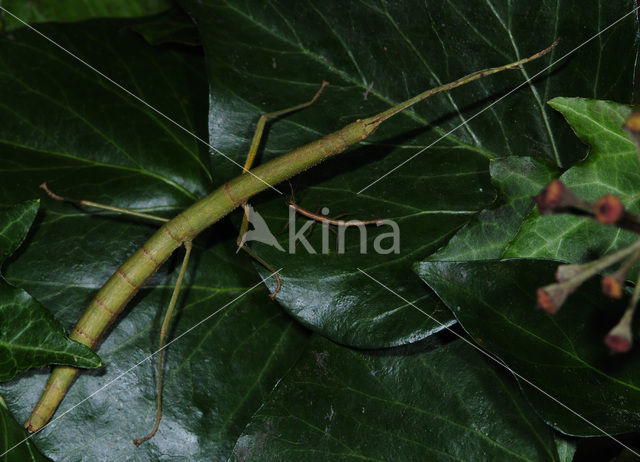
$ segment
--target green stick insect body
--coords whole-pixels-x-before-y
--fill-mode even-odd
[[[251,170],[252,175],[241,175],[226,183],[166,223],[112,275],[96,295],[69,335],[72,339],[95,349],[101,337],[144,283],[175,250],[186,242],[190,242],[201,232],[246,202],[249,198],[273,185],[278,184],[349,148],[370,136],[382,122],[417,103],[437,93],[455,88],[477,79],[508,69],[513,69],[547,54],[557,42],[530,57],[503,66],[475,72],[450,83],[431,89],[372,117],[356,121],[339,130],[263,164]],[[30,433],[36,432],[48,422],[79,372],[77,368],[66,366],[55,366],[42,395],[25,425]]]

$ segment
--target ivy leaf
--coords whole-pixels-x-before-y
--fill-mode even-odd
[[[33,200],[11,206],[2,211],[0,218],[0,264],[4,263],[6,259],[16,251],[24,241],[32,225],[37,213],[39,206],[39,200]]]
[[[558,433],[559,434],[554,435],[556,443],[556,447],[558,452],[559,458],[561,462],[572,462],[577,448],[577,444],[575,438],[566,437]]]
[[[63,364],[86,368],[94,368],[101,365],[100,358],[85,346],[68,339],[61,324],[39,303],[24,290],[13,286],[0,276],[0,381],[8,381],[20,372],[36,367],[52,364]],[[11,207],[0,213],[0,263],[16,251],[25,238],[33,222],[39,207],[39,201],[31,200]]]
[[[4,460],[15,460],[35,462],[46,462],[48,459],[42,455],[30,440],[22,442],[27,436],[26,432],[12,417],[2,397],[0,395],[0,428],[2,428],[2,439],[0,439],[0,454],[4,454],[6,451],[10,451]],[[17,444],[17,448],[12,448]]]
[[[560,176],[560,180],[581,197],[593,202],[603,195],[611,193],[619,197],[629,210],[639,213],[640,207],[637,192],[640,187],[640,169],[636,148],[621,127],[631,111],[630,106],[612,102],[578,98],[556,98],[548,103],[564,115],[579,138],[590,147],[589,156],[581,163],[573,167]],[[588,219],[567,215],[540,216],[535,209],[525,220],[510,246],[504,253],[504,257],[526,257],[549,258],[577,263],[590,260],[594,257],[628,245],[636,238],[634,234],[611,227],[607,227]]]
[[[0,186],[4,200],[18,201],[39,194],[43,199],[38,224],[15,259],[7,265],[7,280],[24,288],[46,304],[69,330],[105,281],[157,229],[154,223],[54,201],[37,188],[45,180],[52,191],[63,195],[171,217],[213,188],[207,149],[179,128],[113,86],[25,28],[0,41],[0,145]],[[148,434],[155,420],[157,361],[149,356],[158,349],[159,329],[175,283],[182,251],[166,264],[143,287],[97,349],[105,366],[94,373],[80,373],[49,425],[31,439],[44,454],[55,460],[100,460],[107,456],[115,460],[150,460],[183,458],[205,460],[227,458],[251,415],[304,350],[308,335],[272,302],[245,254],[236,255],[235,234],[228,223],[221,223],[197,238],[168,340],[177,339],[165,353],[164,415],[157,436],[137,449],[132,440]],[[97,20],[84,23],[38,25],[39,29],[191,131],[206,139],[207,121],[207,85],[202,57],[195,49],[185,53],[172,46],[152,47],[129,28],[140,20]],[[44,388],[49,371],[41,370],[2,385],[0,389],[17,421],[25,422]]]
[[[533,204],[533,198],[555,175],[556,171],[544,163],[528,157],[511,157],[490,162],[491,181],[500,193],[501,199],[495,208],[482,211],[450,240],[446,246],[429,257],[432,261],[460,261],[499,258],[503,254],[522,225],[522,221],[531,211]]]
[[[557,262],[524,259],[520,260],[460,262],[423,262],[416,265],[416,271],[450,308],[464,329],[481,347],[494,354],[513,370],[599,428],[595,427],[522,381],[521,386],[533,407],[548,423],[566,434],[581,436],[600,436],[604,432],[615,434],[635,431],[640,421],[640,355],[637,350],[628,355],[612,356],[602,342],[605,336],[616,323],[624,309],[624,301],[613,302],[602,294],[598,280],[590,281],[568,299],[555,316],[536,309],[536,289],[552,281]]]
[[[316,337],[309,350],[286,378],[280,382],[264,405],[253,417],[236,444],[232,460],[266,461],[303,459],[312,461],[357,459],[380,460],[414,460],[418,458],[433,460],[495,460],[560,461],[552,433],[535,414],[508,375],[489,367],[485,358],[464,342],[456,341],[432,351],[424,351],[424,345],[415,345],[410,352],[397,349],[374,352],[355,351]]]
[[[366,255],[357,229],[347,232],[345,254],[337,254],[335,236],[327,230],[328,244],[323,247],[322,227],[318,225],[308,238],[315,255],[298,244],[294,255],[255,241],[251,248],[274,268],[281,268],[283,285],[277,299],[293,317],[311,329],[338,342],[364,348],[386,347],[415,341],[441,329],[440,324],[419,313],[382,288],[363,291],[369,280],[355,268],[361,268],[413,301],[419,301],[424,310],[446,325],[454,321],[436,297],[423,289],[410,270],[411,262],[429,257],[483,210],[497,207],[490,181],[490,160],[522,155],[566,169],[585,156],[585,151],[566,126],[561,116],[544,103],[554,96],[592,96],[630,102],[635,76],[637,19],[632,14],[577,51],[568,62],[545,72],[547,66],[636,7],[634,1],[597,1],[597,8],[584,8],[583,2],[532,1],[498,2],[360,2],[346,9],[337,2],[276,1],[267,3],[180,0],[200,26],[211,90],[209,141],[242,165],[249,148],[253,128],[260,113],[274,111],[310,100],[323,79],[331,82],[314,106],[271,123],[260,163],[340,128],[359,117],[371,115],[428,88],[454,80],[473,71],[514,61],[544,48],[560,36],[563,40],[553,52],[519,70],[492,76],[428,100],[386,123],[365,143],[293,180],[298,205],[312,212],[327,207],[327,217],[348,213],[347,219],[389,218],[399,225],[400,253],[382,254],[374,250],[375,240],[392,231],[389,227],[366,227]],[[251,201],[275,235],[289,222],[286,199],[270,190]],[[220,156],[212,157],[218,179],[228,179],[238,174],[238,168]],[[361,190],[438,139],[438,143],[368,189]],[[507,247],[523,218],[518,214],[511,216],[503,246]],[[539,72],[540,76],[489,108],[499,98]],[[289,249],[289,233],[278,235],[280,247]],[[308,222],[299,217],[296,231]],[[278,186],[287,197],[289,186]],[[264,277],[270,272],[257,266]],[[276,289],[271,278],[268,289]]]
[[[171,4],[169,0],[94,0],[90,2],[74,1],[70,0],[53,2],[45,0],[30,0],[26,2],[22,0],[5,0],[2,5],[7,10],[25,22],[32,23],[55,21],[63,22],[78,21],[96,17],[138,17],[161,12],[170,8]],[[23,23],[0,10],[0,16],[3,20],[5,31],[23,27]]]
[[[257,114],[305,101],[333,68],[332,83],[316,106],[272,126],[262,160],[329,132],[419,90],[489,65],[498,65],[548,45],[561,30],[568,49],[633,8],[632,0],[602,1],[600,11],[580,7],[580,2],[510,2],[518,11],[483,4],[482,14],[458,0],[426,10],[418,1],[388,7],[397,27],[374,5],[358,4],[349,12],[336,3],[273,2],[251,11],[250,19],[238,20],[250,7],[233,2],[220,16],[197,17],[203,35],[234,28],[217,43],[228,54],[207,52],[208,68],[197,51],[169,46],[151,47],[129,30],[137,21],[97,21],[72,25],[42,25],[38,28],[194,133],[242,162]],[[303,353],[307,343],[306,333],[269,300],[265,289],[239,297],[259,280],[246,256],[236,254],[235,232],[225,221],[197,239],[172,338],[185,333],[168,351],[166,367],[165,416],[156,437],[136,450],[130,440],[147,432],[154,419],[156,368],[150,361],[124,374],[156,348],[162,309],[169,301],[179,255],[150,279],[99,349],[106,365],[98,374],[81,374],[58,412],[59,416],[105,385],[114,382],[33,438],[41,450],[54,459],[97,460],[106,454],[115,459],[227,459],[247,423]],[[0,189],[8,202],[32,198],[42,180],[59,194],[171,217],[240,170],[210,152],[177,127],[121,92],[28,30],[19,30],[0,42],[0,160]],[[342,195],[344,190],[355,192],[386,171],[394,157],[404,159],[469,117],[481,100],[505,93],[526,78],[520,70],[446,95],[395,121],[346,159],[313,171],[299,180],[298,201],[310,210],[323,203],[329,191],[338,188],[325,204],[335,213],[365,209],[356,218],[412,215],[396,203],[409,203],[420,220],[407,216],[406,249],[423,248],[425,235],[435,236],[424,253],[432,253],[495,198],[489,180],[489,158],[518,154],[557,163],[553,143],[565,168],[585,153],[558,115],[536,100],[531,86],[514,95],[514,104],[496,105],[428,154],[396,183],[379,183],[362,204]],[[50,305],[68,329],[93,295],[115,269],[154,231],[153,225],[108,213],[94,213],[45,198],[41,221],[22,252],[7,266],[7,277]],[[298,317],[316,330],[354,344],[387,345],[412,341],[435,331],[428,321],[403,307],[386,306],[357,279],[337,291],[343,312],[333,318],[321,309],[336,301],[315,289],[317,282],[331,279],[330,263],[308,259],[293,269],[311,268],[313,272],[287,285],[299,290],[308,320]],[[610,41],[593,41],[537,89],[541,101],[554,94],[585,94],[629,100],[636,46],[618,48],[615,43],[634,43],[636,21],[630,16],[611,31]],[[45,373],[36,373],[0,387],[18,420],[25,420],[44,385]],[[448,323],[454,319],[433,294],[425,295],[421,282],[410,272],[410,263],[420,255],[403,255],[401,265],[387,269],[413,300],[424,296]],[[267,49],[263,26],[297,43],[287,24],[294,24],[303,47]],[[421,218],[443,205],[455,205],[454,213],[430,222]],[[342,43],[330,30],[362,31]],[[328,20],[324,35],[313,34],[319,23],[315,8]],[[188,329],[226,305],[225,309],[193,332]],[[272,197],[265,194],[254,202],[259,212]],[[440,205],[437,188],[454,197]],[[356,56],[365,77],[361,77],[349,56]],[[527,73],[544,68],[543,61],[528,66]],[[286,214],[282,199],[270,205]],[[441,39],[447,42],[443,49],[432,45]],[[284,14],[276,22],[273,7]],[[512,18],[506,29],[499,19]],[[397,204],[378,205],[378,198]],[[193,8],[212,9],[207,2]]]
[[[179,44],[193,46],[201,46],[201,44],[198,30],[192,19],[188,16],[184,10],[178,8],[174,8],[159,15],[144,19],[130,28],[140,34],[150,45]]]

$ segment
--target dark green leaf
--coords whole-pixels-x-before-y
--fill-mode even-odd
[[[629,210],[639,212],[638,189],[640,185],[640,168],[635,147],[621,127],[631,110],[629,106],[617,103],[579,98],[556,98],[548,103],[563,114],[581,140],[590,147],[589,155],[586,160],[565,172],[559,179],[582,198],[593,202],[602,195],[610,193],[617,195]],[[611,227],[607,227],[588,219],[567,215],[541,216],[534,210],[523,223],[518,233],[505,253],[509,257],[525,257],[550,258],[578,263],[629,244],[636,238],[634,234]]]
[[[533,204],[532,196],[536,195],[548,182],[553,177],[555,172],[546,165],[537,160],[526,157],[511,157],[493,161],[490,166],[491,178],[494,185],[500,192],[505,202],[494,209],[483,211],[453,237],[444,248],[429,257],[432,261],[458,261],[500,258],[518,232],[523,220],[531,211]]]
[[[499,8],[495,15],[488,4],[457,1],[450,5],[396,4],[387,16],[366,5],[347,10],[338,3],[258,6],[249,19],[233,20],[250,9],[239,2],[227,5],[233,14],[199,19],[203,32],[232,31],[218,37],[227,55],[210,52],[211,70],[221,81],[211,79],[213,108],[207,120],[207,84],[201,56],[148,47],[129,31],[133,21],[38,27],[204,139],[209,119],[212,143],[241,161],[257,114],[307,100],[324,77],[333,83],[316,106],[272,127],[263,159],[278,154],[421,89],[489,65],[497,65],[547,46],[558,31],[569,38],[566,50],[631,9],[632,0],[602,2],[600,11],[579,8],[579,3],[512,2],[518,14]],[[214,187],[240,170],[214,156],[215,171],[209,172],[209,153],[186,134],[28,31],[19,31],[0,44],[0,97],[1,191],[8,202],[30,198],[45,179],[57,193],[171,216]],[[129,440],[148,432],[154,416],[155,366],[147,363],[119,379],[34,438],[55,459],[173,459],[207,460],[227,457],[239,434],[273,387],[304,349],[305,337],[261,292],[239,300],[226,312],[173,344],[168,351],[165,418],[155,439],[135,451]],[[370,144],[300,180],[316,187],[300,190],[299,201],[308,208],[326,204],[335,213],[367,207],[356,218],[407,216],[412,206],[419,218],[452,203],[462,217],[433,215],[441,221],[413,221],[405,234],[408,248],[423,249],[426,235],[438,238],[423,250],[429,254],[494,198],[489,183],[489,160],[513,153],[548,159],[555,158],[542,111],[547,111],[527,87],[472,121],[469,127],[405,168],[393,183],[394,174],[368,191],[362,204],[340,193],[356,191],[474,112],[474,106],[506,91],[525,79],[519,70],[437,98],[379,132]],[[103,213],[87,216],[84,211],[46,199],[42,219],[25,249],[8,268],[8,275],[47,303],[69,328],[90,298],[120,263],[152,233],[153,226]],[[66,411],[156,349],[161,310],[167,303],[177,260],[172,260],[143,290],[100,348],[107,367],[95,375],[82,374],[60,410]],[[248,259],[235,255],[234,235],[224,223],[199,240],[181,306],[188,306],[177,314],[174,338],[254,284],[257,279]],[[609,40],[594,41],[548,81],[536,82],[541,100],[555,94],[586,94],[628,100],[636,47],[616,45],[635,42],[635,20],[630,17],[608,32]],[[388,311],[395,299],[377,301],[360,279],[340,287],[340,306],[354,315],[329,319],[338,336],[386,344],[413,340],[432,332],[432,325],[407,310]],[[44,385],[44,373],[1,387],[20,420],[25,419]],[[334,299],[305,296],[319,280],[331,278],[326,264],[309,275],[289,283],[313,317],[313,307]],[[551,110],[547,115],[566,167],[584,152],[563,125],[560,132]],[[388,268],[413,300],[425,296],[420,283],[408,270],[408,263],[421,255],[404,255],[404,269]],[[265,25],[294,46],[268,49],[274,42],[262,35]],[[473,172],[470,182],[451,184],[459,174]],[[431,308],[452,319],[431,294]],[[371,314],[390,320],[372,327]],[[286,209],[282,201],[270,205],[282,216]],[[529,75],[546,64],[541,62],[526,67]],[[328,187],[337,188],[329,202],[324,201]],[[375,83],[365,102],[363,94],[370,82]],[[434,191],[454,195],[449,203]],[[388,199],[389,205],[376,205],[377,198]],[[499,21],[511,19],[507,32]],[[314,8],[328,21],[319,23]],[[274,20],[274,6],[284,15]],[[432,46],[443,39],[444,48]]]
[[[25,431],[11,416],[2,397],[0,395],[0,435],[3,435],[0,439],[0,456],[9,451],[3,458],[4,461],[39,462],[48,461],[37,449],[31,441],[23,441],[27,436]],[[13,447],[19,444],[14,450]]]
[[[154,17],[148,18],[132,26],[132,30],[143,36],[146,41],[152,45],[173,44],[179,44],[191,46],[201,46],[199,34],[196,26],[191,18],[181,9],[175,8]]]
[[[331,216],[349,212],[352,219],[390,218],[400,226],[400,254],[380,255],[372,251],[375,238],[390,229],[367,227],[367,255],[361,255],[358,230],[348,233],[346,254],[336,256],[334,235],[330,234],[329,255],[320,254],[321,226],[317,226],[310,239],[318,255],[309,255],[300,244],[294,256],[257,243],[252,248],[276,269],[282,267],[283,288],[277,299],[298,321],[339,342],[362,347],[390,346],[420,339],[441,328],[383,289],[365,290],[369,282],[355,267],[361,267],[411,300],[419,300],[424,309],[445,324],[452,321],[437,298],[421,289],[410,270],[410,262],[427,257],[448,242],[452,235],[495,199],[489,183],[489,160],[512,156],[527,156],[568,168],[586,153],[560,116],[544,103],[555,95],[593,96],[631,101],[636,55],[636,15],[630,15],[556,66],[474,118],[476,113],[633,9],[634,1],[602,1],[587,9],[582,1],[544,1],[484,2],[467,0],[447,2],[358,2],[346,7],[340,2],[275,1],[267,3],[182,0],[200,27],[207,60],[211,91],[210,142],[242,164],[249,146],[253,125],[260,113],[277,110],[309,100],[323,79],[332,82],[314,106],[271,125],[261,162],[339,128],[357,118],[373,114],[420,91],[453,80],[472,71],[503,64],[534,53],[562,36],[564,40],[551,54],[517,71],[493,76],[433,98],[382,126],[370,141],[294,180],[299,204],[312,212],[325,205]],[[283,198],[269,191],[252,202],[274,233],[282,228],[288,216]],[[221,157],[214,157],[217,178],[226,179],[238,175],[238,168]],[[363,192],[356,193],[443,135],[442,141]],[[507,228],[514,234],[521,217],[510,215]],[[286,234],[279,239],[285,249],[288,238]],[[465,121],[469,123],[449,134]]]
[[[24,290],[10,285],[0,275],[0,381],[8,381],[20,372],[36,367],[51,364],[63,364],[89,368],[100,366],[100,358],[85,346],[68,339],[61,324],[41,305]],[[39,207],[39,201],[33,200],[13,206],[0,213],[0,264],[18,248],[25,238],[33,222]]]
[[[376,460],[485,461],[490,460],[559,461],[553,435],[524,400],[512,378],[487,366],[487,360],[463,341],[457,341],[431,352],[387,350],[375,353],[357,352],[317,338],[311,348],[286,378],[280,382],[265,404],[254,416],[237,443],[232,460],[272,461],[287,460],[323,461],[328,460]]]
[[[32,225],[37,213],[39,206],[39,200],[32,200],[11,206],[2,211],[0,215],[0,264],[3,264],[7,258],[13,254],[23,242],[26,237],[28,232]]]
[[[597,425],[599,429],[581,419],[540,392],[521,382],[522,387],[533,406],[549,424],[568,434],[583,436],[601,435],[603,431],[614,434],[635,431],[640,421],[640,353],[636,350],[626,355],[612,356],[603,343],[604,336],[616,323],[624,308],[624,302],[613,303],[602,294],[597,280],[592,280],[571,296],[556,315],[550,315],[536,308],[536,289],[551,282],[557,263],[538,260],[507,260],[501,261],[457,262],[421,262],[415,269],[425,281],[444,301],[470,336],[488,351],[494,354],[515,371],[586,419]]]
[[[89,1],[69,0],[57,0],[53,2],[49,0],[5,0],[1,5],[23,21],[29,23],[34,23],[54,21],[59,22],[79,21],[99,17],[137,17],[161,12],[169,8],[171,4],[170,0],[93,0]],[[10,30],[23,27],[22,23],[4,12],[0,10],[0,17],[4,22],[5,29]]]
[[[85,346],[81,344],[68,339],[61,324],[41,305],[24,290],[13,286],[0,277],[0,381],[8,381],[18,373],[36,367],[52,364],[63,364],[86,368],[95,368],[101,365],[100,358]]]
[[[9,280],[28,289],[70,329],[92,297],[118,266],[155,231],[155,224],[57,202],[40,192],[38,185],[46,179],[54,193],[160,214],[173,215],[212,188],[206,148],[200,148],[193,138],[25,29],[19,30],[13,40],[0,41],[0,132],[2,197],[11,201],[42,194],[43,214],[20,256],[6,268]],[[262,287],[244,296],[168,347],[165,359],[164,416],[157,436],[137,449],[131,441],[150,432],[155,417],[156,357],[121,375],[157,349],[162,317],[170,298],[181,251],[139,293],[98,349],[105,366],[95,373],[81,373],[54,417],[60,417],[33,438],[40,449],[54,460],[174,460],[180,457],[192,460],[226,459],[246,423],[271,389],[297,359],[306,344],[306,334],[283,313]],[[151,47],[129,29],[132,21],[96,21],[73,25],[43,25],[39,28],[199,136],[206,137],[207,87],[201,55],[180,53],[166,47]],[[245,254],[236,255],[235,235],[224,222],[197,240],[169,340],[176,338],[260,282]],[[18,421],[25,421],[43,389],[48,370],[2,386],[2,392]],[[63,413],[109,383],[106,388],[62,417]]]
[[[560,462],[572,462],[576,451],[576,446],[577,446],[575,438],[567,437],[558,433],[554,435],[555,440]]]
[[[48,426],[34,438],[41,450],[55,460],[99,460],[108,452],[110,460],[174,460],[178,458],[193,460],[221,460],[227,457],[246,423],[276,383],[304,350],[306,336],[268,298],[264,290],[246,295],[200,326],[170,345],[166,355],[163,417],[157,436],[136,449],[132,440],[144,436],[150,431],[155,419],[157,361],[155,356],[126,374],[129,369],[156,350],[163,311],[171,294],[173,279],[144,292],[142,298],[110,334],[99,349],[105,368],[98,374],[81,374],[58,410],[59,416],[106,384],[105,389]],[[193,284],[181,301],[182,307],[172,337],[176,338],[250,288],[239,284],[235,287],[226,286],[216,274],[216,266],[236,259],[235,254],[219,249],[202,253],[197,264],[198,271],[188,277]],[[28,377],[2,390],[18,420],[25,421],[43,388],[45,373]]]

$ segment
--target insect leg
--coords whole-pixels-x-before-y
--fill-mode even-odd
[[[278,111],[262,114],[259,119],[255,130],[250,148],[243,169],[243,174],[248,172],[252,166],[255,160],[266,123],[270,119],[275,118],[306,108],[314,103],[328,84],[328,82],[323,81],[321,86],[312,99],[304,103]],[[237,241],[237,245],[245,251],[250,256],[267,269],[272,272],[275,277],[277,285],[275,290],[269,295],[273,300],[281,288],[281,279],[274,269],[252,251],[248,248],[243,239],[248,230],[249,222],[249,209],[246,203],[242,205],[244,209],[244,215]]]
[[[60,196],[52,192],[48,187],[46,181],[39,186],[51,197],[56,200],[71,203],[82,206],[86,206],[106,210],[130,215],[161,222],[168,222],[169,219],[153,215],[122,208],[97,203],[90,201],[72,199]]]
[[[157,381],[157,410],[155,423],[151,432],[146,436],[133,441],[136,446],[140,446],[144,442],[152,438],[158,430],[162,415],[163,368],[163,362],[164,344],[178,296],[180,291],[188,263],[192,247],[192,241],[184,241],[185,253],[180,271],[172,295],[170,302],[164,317],[160,333],[159,341]]]

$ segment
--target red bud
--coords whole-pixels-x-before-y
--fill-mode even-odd
[[[603,277],[601,281],[602,289],[603,293],[609,297],[617,299],[621,298],[623,294],[623,286],[621,281],[614,276],[608,275]]]
[[[632,345],[631,339],[622,336],[610,334],[606,336],[604,341],[605,343],[612,353],[626,353],[631,349]]]
[[[614,224],[622,218],[625,210],[623,204],[617,196],[611,194],[607,194],[598,199],[594,207],[594,212],[596,220],[604,224]]]

